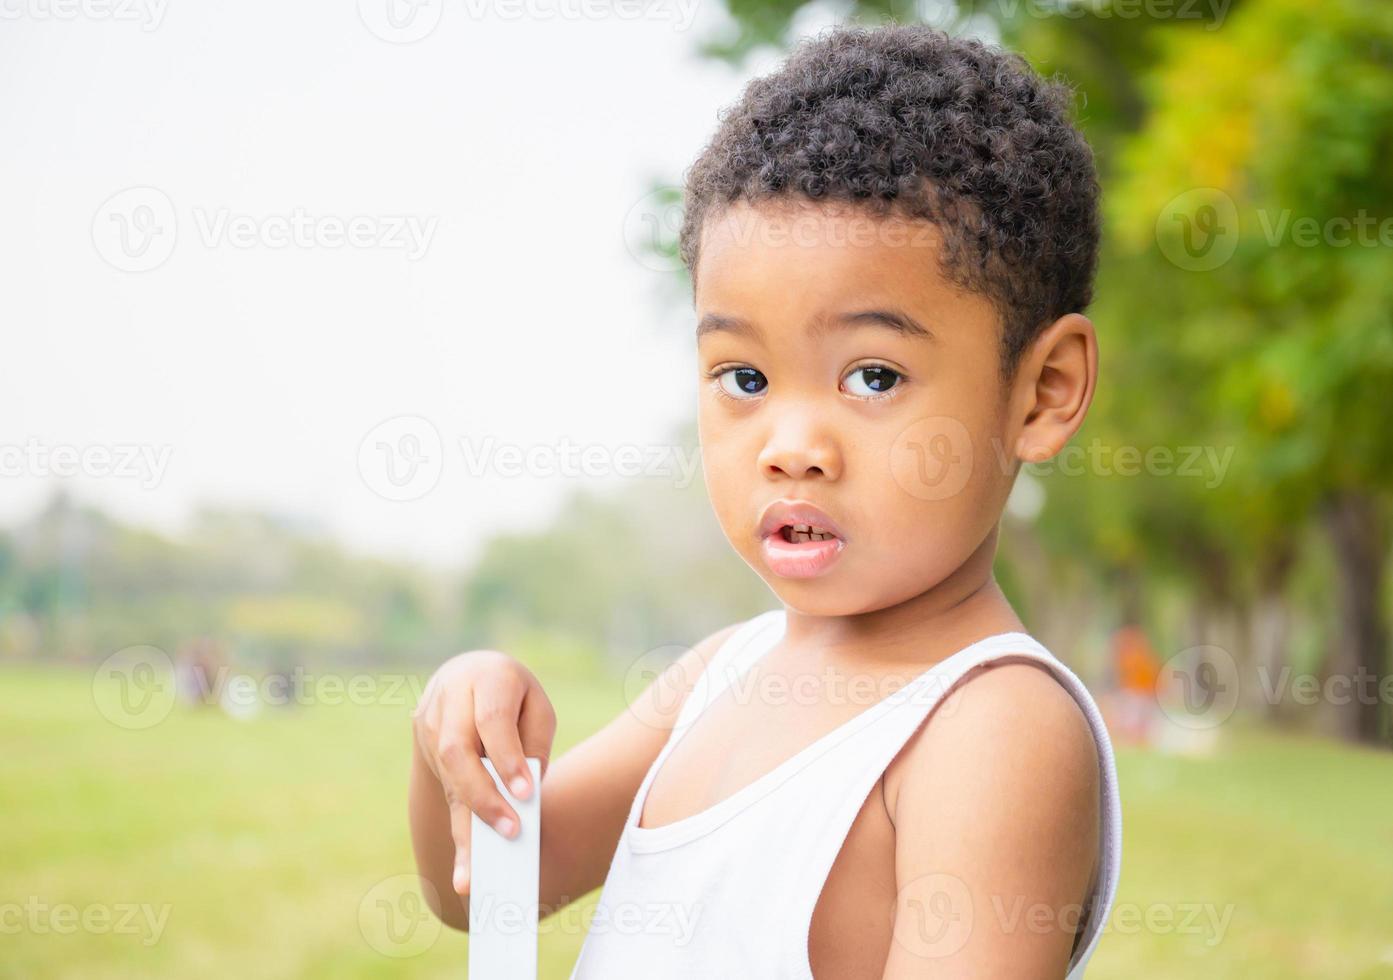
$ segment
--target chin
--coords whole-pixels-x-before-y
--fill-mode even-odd
[[[784,605],[790,610],[806,616],[827,617],[841,617],[855,615],[872,610],[879,606],[849,588],[834,575],[805,579],[790,579],[774,575],[766,570],[760,570],[761,577]]]

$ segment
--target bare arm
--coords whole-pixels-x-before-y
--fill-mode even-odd
[[[1021,662],[991,667],[954,690],[892,765],[899,771],[894,799],[887,799],[896,831],[897,900],[892,945],[883,975],[886,980],[969,977],[1056,980],[1064,976],[1096,859],[1099,829],[1099,778],[1096,748],[1086,718],[1070,694],[1039,667]]]
[[[503,776],[526,775],[524,756],[540,757],[543,780],[540,900],[542,916],[549,915],[602,884],[639,785],[670,733],[681,704],[712,655],[740,624],[733,624],[705,638],[657,676],[631,705],[552,764],[548,763],[556,717],[537,680],[519,663],[495,651],[474,651],[452,659],[438,671],[417,709],[409,794],[410,827],[418,872],[429,886],[423,889],[433,910],[448,926],[468,930],[468,852],[471,809],[492,824],[517,814],[496,790],[478,758],[487,755]]]

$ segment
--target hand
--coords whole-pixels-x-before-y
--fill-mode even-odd
[[[556,713],[536,677],[517,660],[497,651],[479,650],[456,655],[433,674],[413,715],[413,728],[421,758],[438,780],[449,808],[451,833],[456,848],[452,886],[460,896],[468,893],[471,812],[477,814],[507,838],[516,836],[520,820],[480,761],[487,756],[516,799],[527,799],[534,791],[525,757],[538,757],[544,775],[556,729]]]

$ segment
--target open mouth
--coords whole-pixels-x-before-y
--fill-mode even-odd
[[[793,579],[807,579],[821,575],[833,567],[847,543],[834,533],[809,524],[785,524],[762,539],[762,551],[765,564],[778,577]]]
[[[785,541],[791,543],[803,543],[811,541],[822,541],[835,539],[836,535],[831,532],[806,524],[784,524],[777,533]]]
[[[844,530],[832,516],[810,501],[784,498],[771,502],[762,512],[757,531],[763,564],[777,577],[803,579],[821,575],[833,566],[847,546]]]

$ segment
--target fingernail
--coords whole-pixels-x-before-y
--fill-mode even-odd
[[[513,794],[517,798],[524,799],[528,795],[529,785],[526,779],[520,775],[515,775],[509,784]]]
[[[515,829],[515,823],[510,817],[502,817],[495,825],[498,832],[506,837],[511,837]]]
[[[453,878],[453,887],[457,893],[463,893],[467,883],[468,870],[466,864],[458,864],[455,868]]]

